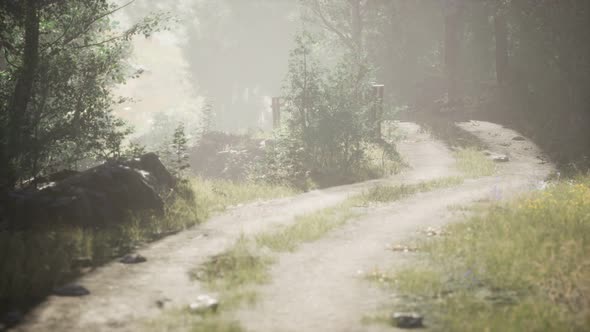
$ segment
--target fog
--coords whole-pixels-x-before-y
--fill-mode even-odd
[[[590,331],[590,0],[0,0],[0,331],[187,331],[198,332],[289,331],[322,332],[363,331],[383,332],[424,328],[439,331]]]
[[[155,11],[164,12],[172,18],[168,24],[170,31],[158,32],[146,39],[142,36],[135,37],[132,44],[132,54],[129,61],[132,70],[141,70],[140,76],[116,88],[116,93],[132,100],[117,106],[116,113],[136,128],[135,137],[144,134],[152,128],[156,113],[163,113],[186,124],[189,133],[194,132],[198,126],[200,111],[206,103],[211,105],[216,115],[216,129],[244,132],[252,128],[270,129],[271,125],[270,98],[280,94],[289,52],[293,45],[294,34],[300,25],[298,21],[298,5],[296,1],[200,1],[143,1],[134,2],[117,15],[123,28],[128,27],[142,17]]]

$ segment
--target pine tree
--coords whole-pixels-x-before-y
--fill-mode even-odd
[[[188,140],[185,133],[185,126],[181,123],[175,129],[173,137],[171,146],[172,158],[172,163],[173,171],[177,176],[181,176],[186,170],[190,168],[189,160],[187,150],[187,146]]]

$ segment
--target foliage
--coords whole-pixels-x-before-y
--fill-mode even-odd
[[[299,186],[307,184],[310,177],[319,182],[328,178],[338,179],[331,185],[361,179],[359,174],[363,173],[367,164],[367,147],[376,142],[389,147],[388,151],[395,151],[391,142],[379,141],[375,134],[375,123],[370,122],[371,114],[377,107],[370,82],[370,72],[368,64],[361,62],[352,54],[345,55],[338,65],[332,69],[324,68],[318,60],[316,52],[318,41],[311,33],[304,32],[296,37],[296,46],[291,53],[284,95],[285,105],[284,109],[288,116],[284,131],[279,133],[275,144],[268,159],[272,161],[265,167],[270,170],[272,180],[281,180],[286,179]],[[398,157],[395,152],[387,155]]]
[[[171,159],[170,161],[171,165],[170,169],[178,176],[186,173],[190,166],[188,159],[187,147],[188,139],[186,138],[185,131],[183,124],[179,124],[176,128],[174,132],[170,146],[171,151],[170,155]]]
[[[76,168],[83,159],[101,160],[121,156],[123,138],[129,133],[129,129],[111,113],[111,107],[116,102],[108,87],[125,81],[126,71],[124,60],[129,52],[129,41],[134,35],[141,34],[148,36],[160,28],[161,16],[149,17],[128,29],[120,31],[110,16],[118,7],[105,0],[82,1],[78,0],[40,2],[27,0],[18,3],[12,2],[0,6],[0,48],[3,52],[0,63],[0,158],[4,186],[12,186],[19,181],[64,168]]]

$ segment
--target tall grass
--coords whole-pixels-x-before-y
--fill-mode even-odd
[[[427,252],[429,257],[425,267],[408,269],[390,276],[390,285],[403,294],[410,296],[418,295],[423,299],[417,302],[418,310],[428,311],[434,330],[466,331],[581,331],[590,329],[590,221],[590,175],[573,181],[559,183],[542,192],[538,192],[509,204],[491,207],[487,212],[449,227],[450,236],[424,243],[421,249]],[[416,275],[429,275],[429,278],[415,278]]]
[[[129,216],[128,220],[116,226],[100,229],[83,228],[70,226],[48,226],[43,228],[17,232],[9,231],[0,231],[0,312],[17,309],[23,310],[45,296],[55,287],[79,275],[83,271],[82,267],[95,267],[134,250],[146,243],[183,230],[206,220],[211,214],[221,211],[229,206],[260,199],[266,199],[286,196],[294,193],[292,189],[265,185],[232,183],[227,181],[204,180],[196,178],[179,184],[172,195],[166,198],[164,216],[142,213]]]
[[[261,247],[265,247],[277,252],[293,251],[302,243],[315,241],[321,238],[330,231],[344,224],[356,215],[351,210],[358,200],[358,197],[352,197],[337,206],[298,216],[292,225],[260,234],[255,237],[256,243]]]
[[[376,186],[372,188],[360,196],[360,200],[367,203],[372,202],[379,202],[384,203],[399,200],[418,193],[426,192],[437,189],[440,189],[462,184],[464,180],[460,177],[445,177],[447,178],[442,178],[410,185]]]
[[[470,177],[480,177],[493,175],[496,171],[496,166],[492,160],[486,156],[479,150],[475,148],[461,148],[455,152],[455,156],[457,168],[467,176]]]

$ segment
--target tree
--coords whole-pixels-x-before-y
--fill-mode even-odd
[[[284,95],[285,99],[285,111],[288,115],[287,127],[288,135],[283,138],[285,142],[276,145],[291,149],[284,152],[277,152],[277,156],[288,156],[281,159],[291,162],[284,168],[300,170],[303,164],[310,174],[322,175],[320,177],[338,177],[349,178],[363,167],[366,146],[374,140],[372,124],[368,123],[370,111],[374,105],[370,73],[366,73],[363,80],[359,81],[357,61],[352,55],[344,56],[333,69],[323,67],[317,59],[317,41],[312,34],[305,32],[296,37],[296,47],[291,53]],[[299,175],[307,173],[298,171]]]
[[[175,174],[179,176],[183,174],[186,170],[190,168],[190,165],[188,160],[189,158],[187,151],[187,147],[188,139],[186,138],[184,125],[181,122],[176,128],[174,132],[170,146],[171,150],[171,161],[172,169]]]
[[[147,18],[123,31],[116,29],[109,16],[129,4],[117,7],[106,0],[89,0],[45,1],[27,0],[3,2],[0,6],[0,47],[3,51],[2,57],[7,66],[0,74],[0,147],[3,186],[10,188],[27,179],[62,168],[77,168],[82,160],[111,158],[120,156],[122,139],[130,132],[123,122],[112,115],[111,106],[116,102],[109,89],[112,85],[124,82],[127,75],[124,60],[129,52],[129,41],[134,35],[141,34],[148,36],[161,27],[163,17],[158,15]]]
[[[462,31],[462,14],[463,6],[460,0],[451,1],[449,0],[445,15],[445,27],[444,56],[445,70],[447,82],[447,94],[449,104],[454,105],[459,101],[459,66],[459,56]]]

